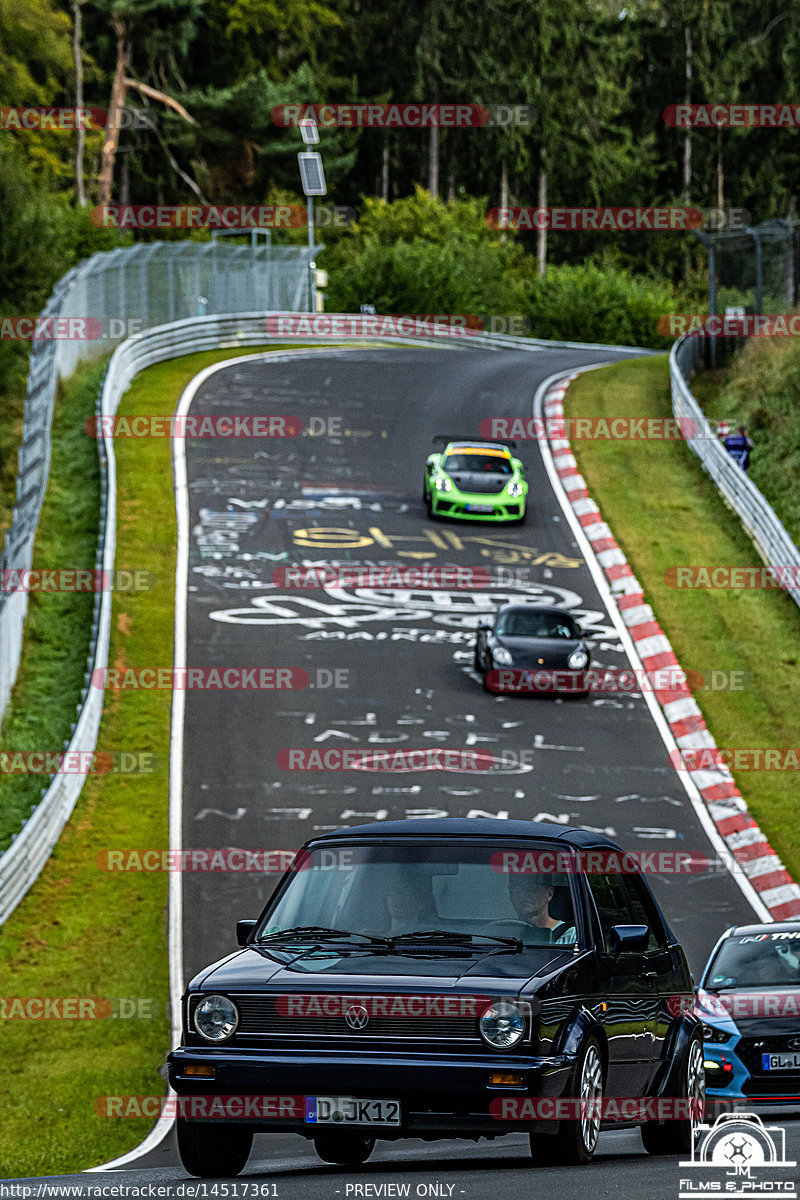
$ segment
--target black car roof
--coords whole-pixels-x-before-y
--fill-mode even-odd
[[[601,847],[619,849],[618,845],[604,835],[587,830],[553,823],[489,818],[419,818],[403,820],[378,822],[331,831],[314,837],[311,842],[327,841],[356,836],[417,836],[424,838],[447,836],[457,837],[533,839],[557,840],[566,845],[581,848]]]

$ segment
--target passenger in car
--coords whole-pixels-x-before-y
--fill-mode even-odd
[[[550,916],[549,907],[555,892],[552,876],[532,874],[510,874],[509,879],[509,893],[512,904],[519,917],[536,930],[538,935],[534,940],[546,943],[575,943],[577,936],[575,925]]]

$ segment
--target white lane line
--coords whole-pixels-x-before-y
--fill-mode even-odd
[[[185,447],[185,438],[173,438],[173,468],[177,523],[177,550],[175,580],[174,664],[176,671],[186,666],[187,596],[190,516]],[[170,992],[171,1042],[174,1047],[180,1044],[182,1031],[181,1000],[184,988],[182,942],[182,872],[170,870],[168,888],[168,941]],[[180,851],[182,847],[183,750],[185,705],[184,689],[173,689],[170,746],[169,826],[170,849]],[[181,396],[176,409],[176,416],[186,416],[198,389],[218,371],[247,362],[270,362],[325,353],[328,347],[316,349],[241,355],[209,366],[192,379]],[[85,1173],[115,1170],[149,1153],[157,1147],[169,1133],[175,1120],[173,1116],[162,1115],[140,1145],[118,1158],[89,1169]],[[170,1087],[167,1095],[175,1095]]]

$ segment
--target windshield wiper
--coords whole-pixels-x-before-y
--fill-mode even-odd
[[[482,934],[474,934],[458,931],[451,931],[430,929],[395,936],[387,939],[391,946],[416,942],[430,943],[452,943],[460,945],[474,945],[476,940],[510,947],[519,951],[523,950],[523,945],[520,939]]]
[[[348,941],[354,938],[361,938],[368,944],[388,946],[387,939],[363,934],[317,926],[300,926],[266,934],[257,939],[257,943],[271,943],[287,939],[295,940],[332,941]]]

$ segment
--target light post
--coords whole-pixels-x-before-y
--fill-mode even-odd
[[[314,248],[314,210],[313,197],[326,195],[326,186],[321,155],[317,152],[306,151],[298,154],[298,161],[303,189],[308,203],[309,286],[309,311],[313,313],[315,309],[315,264],[312,260]],[[312,117],[299,121],[303,142],[307,145],[317,144],[319,140],[319,132],[316,122]]]

